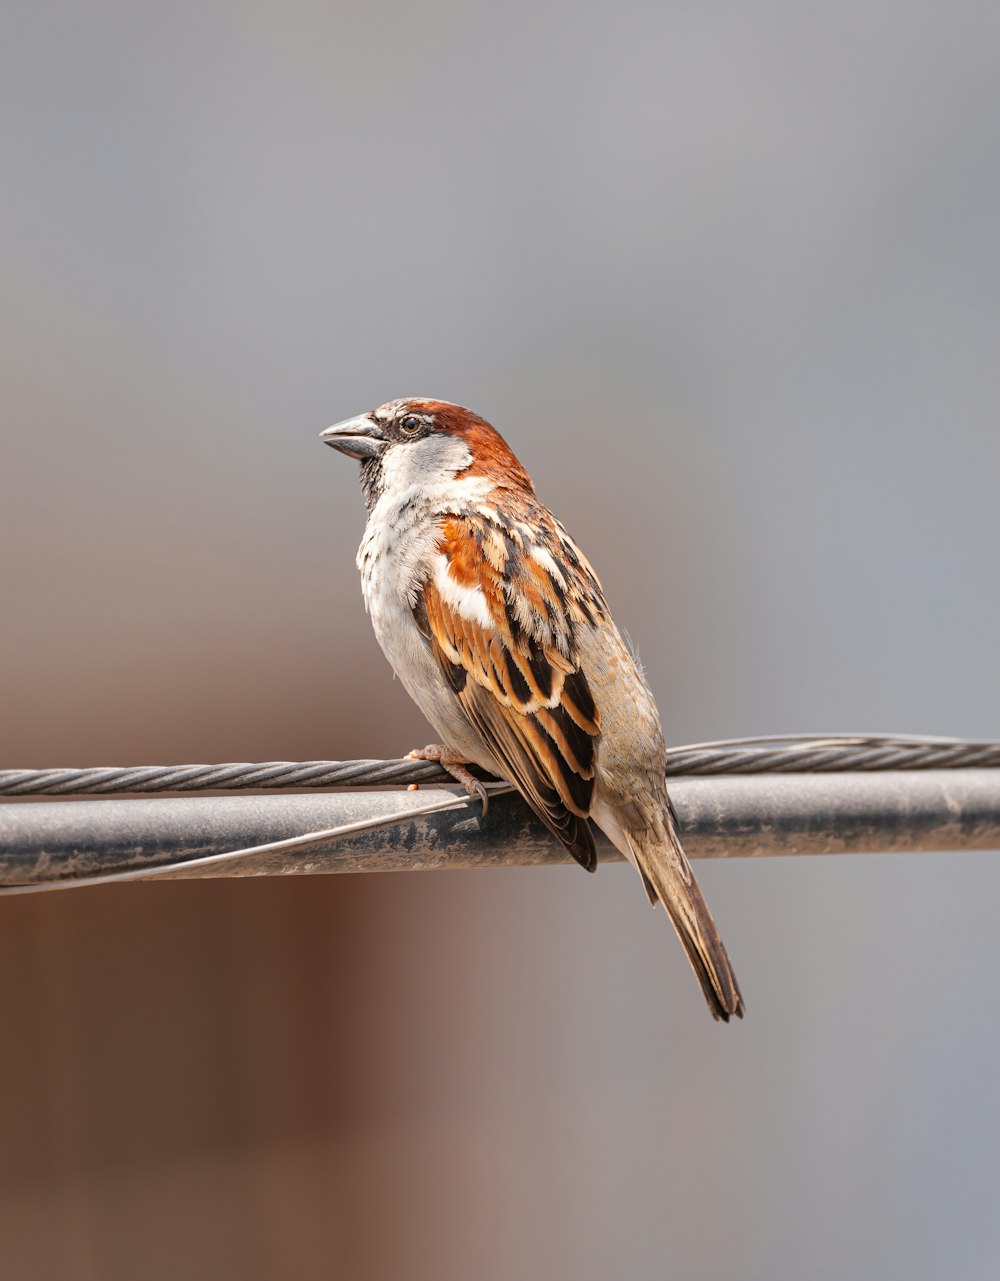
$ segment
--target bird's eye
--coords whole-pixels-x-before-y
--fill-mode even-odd
[[[423,425],[422,419],[415,415],[406,415],[400,422],[400,428],[404,434],[412,436],[418,433]]]

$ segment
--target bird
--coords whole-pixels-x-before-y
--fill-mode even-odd
[[[612,618],[600,583],[587,558],[537,495],[530,477],[502,436],[485,420],[459,404],[427,398],[402,398],[338,423],[319,434],[326,444],[359,463],[367,521],[357,557],[365,603],[380,647],[400,681],[442,740],[409,755],[439,762],[472,794],[486,795],[470,764],[513,785],[544,825],[586,871],[598,865],[591,819],[638,871],[650,903],[664,905],[715,1018],[726,1022],[745,1013],[743,999],[724,945],[680,842],[665,779],[665,743],[658,710],[640,665]]]

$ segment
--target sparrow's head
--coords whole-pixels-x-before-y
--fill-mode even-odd
[[[448,402],[417,398],[393,400],[371,411],[339,423],[322,432],[320,438],[335,449],[361,462],[361,478],[369,511],[384,493],[400,493],[413,488],[438,489],[456,478],[484,478],[494,487],[521,488],[533,493],[530,478],[502,438],[491,425],[467,409]]]

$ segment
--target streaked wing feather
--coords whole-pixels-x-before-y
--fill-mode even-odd
[[[568,582],[540,541],[535,549],[522,526],[516,540],[477,514],[467,513],[443,519],[436,574],[426,581],[413,613],[464,713],[540,819],[589,871],[596,867],[594,841],[588,820],[593,794],[599,716],[585,676],[579,666],[573,632],[579,597],[591,616],[603,606],[599,593],[587,604],[597,580],[580,570]]]

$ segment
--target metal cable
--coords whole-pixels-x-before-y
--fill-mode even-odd
[[[454,786],[414,793],[394,789],[303,794],[97,798],[81,802],[13,801],[0,806],[0,896],[161,876],[263,876],[515,866],[566,861],[570,857],[517,797],[502,797],[509,784],[486,784],[496,801],[485,816],[479,803]],[[1000,768],[769,774],[675,778],[671,792],[684,845],[691,858],[747,856],[1000,849]],[[599,859],[616,856],[606,835],[594,830]]]
[[[260,789],[269,791],[375,787],[454,782],[438,763],[404,759],[390,760],[235,763],[212,765],[151,766],[0,771],[0,796],[15,796],[174,793]],[[719,775],[768,773],[909,770],[1000,766],[1000,742],[919,736],[863,735],[800,735],[736,739],[668,749],[667,775]]]
[[[336,827],[315,830],[291,837],[252,845],[242,848],[137,867],[115,869],[90,875],[59,877],[28,883],[0,884],[0,897],[86,886],[107,885],[129,880],[146,880],[183,870],[189,873],[195,869],[235,862],[253,856],[301,850],[306,847],[322,842],[336,842],[344,837],[381,829],[402,821],[408,822],[472,805],[474,800],[467,796],[437,793],[432,799],[416,803],[402,814],[396,813],[341,824]],[[496,795],[512,790],[508,783],[491,787],[491,794]]]

